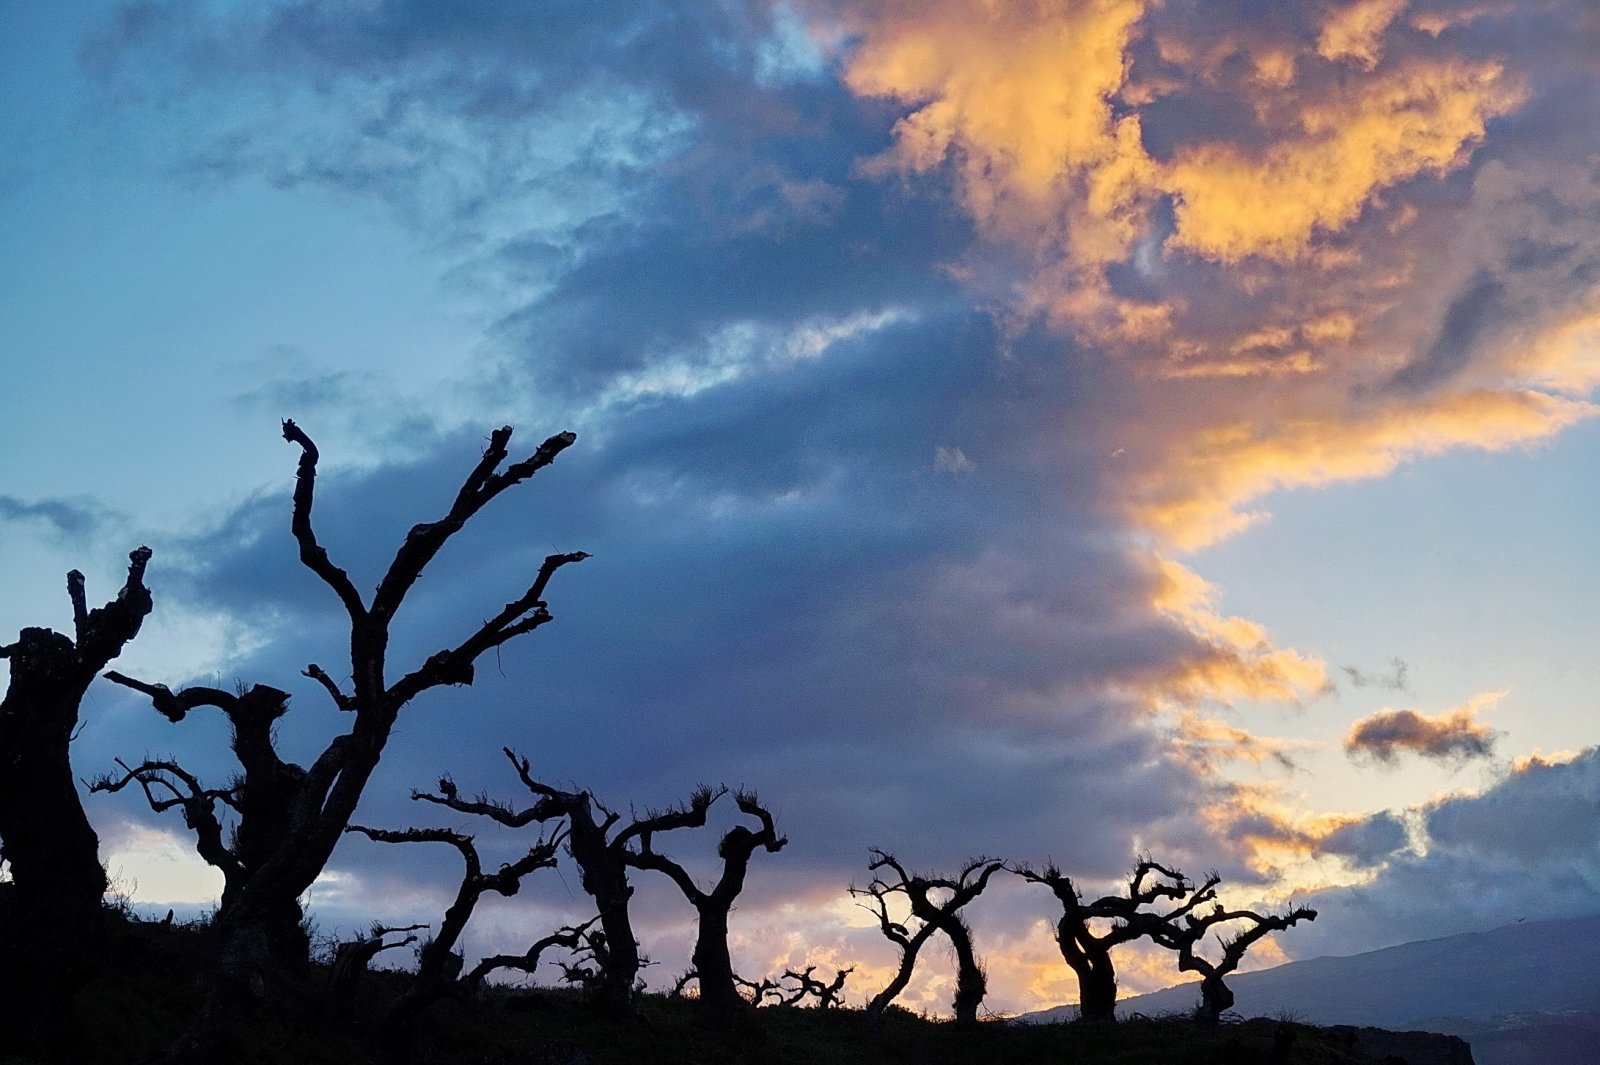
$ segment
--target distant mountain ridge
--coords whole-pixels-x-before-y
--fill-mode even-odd
[[[1600,1062],[1593,1035],[1600,1032],[1600,914],[1574,918],[1519,922],[1491,930],[1408,943],[1356,955],[1320,957],[1230,977],[1227,982],[1237,997],[1236,1010],[1244,1016],[1287,1016],[1313,1024],[1370,1026],[1399,1030],[1427,1030],[1461,1035],[1471,1040],[1478,1065],[1539,1061],[1551,1064]],[[1198,998],[1197,984],[1185,984],[1125,1000],[1118,1005],[1118,1016],[1176,1014],[1192,1009]],[[1028,1015],[1026,1020],[1045,1023],[1075,1018],[1076,1006],[1064,1006]],[[1521,1057],[1520,1047],[1539,1045],[1538,1057]],[[1550,1040],[1571,1044],[1567,1051]]]

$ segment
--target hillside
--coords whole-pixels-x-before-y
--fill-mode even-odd
[[[1557,920],[1519,922],[1489,931],[1408,943],[1356,955],[1314,958],[1229,978],[1240,1014],[1249,1017],[1289,1016],[1314,1024],[1368,1025],[1400,1030],[1429,1030],[1459,1035],[1471,1042],[1478,1065],[1517,1065],[1534,1060],[1552,1065],[1591,1065],[1600,1030],[1600,922],[1599,915]],[[1120,1016],[1168,1014],[1189,1010],[1198,996],[1192,983],[1129,999],[1119,1005]],[[1075,1007],[1065,1006],[1029,1017],[1048,1021],[1072,1016]]]
[[[337,1005],[327,997],[329,972],[320,965],[298,975],[279,974],[238,1042],[224,1048],[229,1065],[757,1065],[971,1065],[1063,1065],[1379,1065],[1398,1051],[1412,1065],[1469,1065],[1468,1048],[1459,1040],[1261,1020],[1206,1028],[1180,1018],[1101,1025],[1023,1025],[994,1022],[963,1028],[894,1008],[876,1025],[861,1010],[772,1007],[749,1011],[732,1030],[707,1028],[694,1000],[646,994],[634,1025],[603,1020],[572,990],[496,988],[476,1000],[438,1002],[398,1044],[387,1014],[411,979],[406,973],[373,970],[361,981],[355,997]],[[79,996],[69,1043],[58,1058],[76,1065],[120,1065],[143,1060],[178,1037],[204,998],[212,932],[207,926],[126,921],[118,914],[117,944],[106,968]],[[39,1065],[35,1060],[0,1051],[3,1065]]]

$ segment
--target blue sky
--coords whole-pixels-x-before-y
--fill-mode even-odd
[[[986,851],[1108,883],[1142,850],[1227,877],[1244,901],[1313,900],[1325,918],[1280,939],[1289,956],[1356,950],[1533,916],[1600,911],[1593,603],[1600,315],[1600,175],[1593,164],[1600,20],[1578,1],[1503,7],[1407,0],[1199,5],[1187,2],[575,4],[212,4],[179,0],[0,12],[1,351],[5,361],[0,628],[66,623],[61,574],[75,565],[109,593],[128,548],[149,542],[157,612],[118,667],[151,682],[259,680],[297,693],[282,745],[309,759],[338,722],[300,667],[339,658],[338,607],[295,561],[286,525],[293,459],[276,419],[295,417],[325,455],[319,528],[363,584],[409,525],[444,507],[493,425],[513,423],[524,446],[567,427],[580,441],[533,484],[498,503],[413,594],[397,664],[482,619],[552,549],[594,552],[552,590],[555,623],[505,653],[477,684],[412,707],[360,812],[369,825],[420,823],[407,792],[448,771],[466,788],[511,793],[501,744],[616,803],[666,804],[706,779],[760,787],[793,843],[754,875],[735,958],[753,973],[808,959],[883,968],[889,951],[841,897],[873,844],[935,869]],[[350,842],[312,899],[329,930],[430,917],[448,891],[449,865]],[[1009,883],[973,909],[1000,1009],[1047,1006],[1073,993],[1044,927],[1049,902]],[[149,906],[202,903],[216,888],[174,823],[98,795],[88,802],[110,858]],[[171,726],[116,688],[95,687],[75,754],[81,776],[150,749],[225,777],[226,738],[215,721]],[[560,880],[489,914],[469,950],[503,947],[582,909]],[[643,888],[649,954],[681,967],[690,915],[657,884]],[[1172,975],[1133,961],[1127,987],[1159,987]],[[949,992],[934,974],[913,995],[936,1009]]]

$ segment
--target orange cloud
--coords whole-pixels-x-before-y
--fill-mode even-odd
[[[1240,761],[1256,765],[1272,762],[1285,769],[1296,769],[1294,753],[1317,745],[1309,741],[1297,741],[1258,736],[1246,730],[1212,718],[1206,718],[1192,710],[1184,710],[1179,713],[1174,733],[1178,756],[1201,773],[1210,772],[1219,762]]]
[[[1382,54],[1382,36],[1406,6],[1406,0],[1357,0],[1353,3],[1330,11],[1321,25],[1317,43],[1317,53],[1330,60],[1352,59],[1369,71],[1376,66]]]
[[[1140,191],[1152,186],[1153,166],[1143,150],[1138,116],[1115,117],[1110,103],[1127,78],[1126,49],[1149,5],[1143,0],[1006,3],[959,0],[941,3],[885,3],[849,17],[863,37],[844,70],[846,83],[858,94],[896,99],[914,107],[896,126],[893,147],[864,164],[868,173],[923,172],[953,161],[964,205],[981,224],[1014,239],[1034,239],[1043,223],[1054,233],[1064,208],[1077,216],[1073,239],[1081,256],[1102,262],[1119,256],[1137,229],[1130,210]]]
[[[1157,558],[1160,584],[1152,605],[1181,624],[1205,644],[1209,654],[1188,663],[1172,687],[1178,698],[1204,697],[1226,702],[1241,699],[1265,699],[1296,702],[1327,689],[1326,664],[1319,658],[1275,646],[1264,627],[1245,618],[1220,614],[1215,608],[1216,588],[1190,569],[1175,561]],[[1199,725],[1194,724],[1190,731],[1199,740]]]
[[[1288,259],[1307,253],[1315,233],[1336,231],[1353,221],[1379,190],[1427,172],[1442,173],[1460,164],[1484,134],[1487,121],[1518,106],[1525,95],[1497,63],[1441,62],[1415,65],[1388,75],[1361,81],[1349,98],[1308,104],[1299,112],[1298,129],[1254,153],[1225,142],[1204,143],[1182,151],[1162,175],[1162,184],[1176,198],[1177,228],[1170,246],[1229,263],[1253,254]]]
[[[1594,404],[1535,391],[1481,391],[1437,397],[1423,405],[1392,402],[1367,410],[1260,421],[1241,419],[1198,431],[1178,455],[1166,458],[1135,488],[1134,514],[1137,524],[1180,549],[1191,550],[1216,542],[1262,517],[1241,507],[1274,489],[1325,484],[1386,474],[1405,460],[1467,445],[1493,451],[1539,441],[1600,411]]]
[[[1536,747],[1530,754],[1514,759],[1512,765],[1512,773],[1521,773],[1536,769],[1553,767],[1567,764],[1582,756],[1583,752],[1564,748],[1547,754]]]

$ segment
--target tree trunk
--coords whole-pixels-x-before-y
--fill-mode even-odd
[[[635,984],[641,963],[629,911],[632,889],[628,882],[627,867],[621,854],[613,851],[606,840],[606,829],[595,823],[586,802],[571,814],[571,852],[581,871],[583,889],[596,901],[607,954],[602,967],[601,1010],[614,1018],[632,1018],[635,1013]]]
[[[0,710],[0,835],[13,880],[9,927],[2,928],[5,958],[0,964],[0,1016],[0,1045],[30,1047],[51,1058],[65,1052],[71,998],[100,962],[105,936],[101,902],[107,882],[98,857],[98,839],[83,812],[69,758],[69,743],[78,719],[79,703],[87,686],[72,640],[45,628],[28,628],[11,650],[11,681]]]
[[[703,1013],[713,1026],[730,1027],[738,1020],[745,1004],[737,992],[728,945],[728,911],[715,905],[715,901],[710,900],[700,908],[698,935],[692,959],[698,978]]]
[[[1117,985],[1114,969],[1107,956],[1104,960],[1097,958],[1088,960],[1082,967],[1075,967],[1079,982],[1080,996],[1080,1019],[1089,1023],[1110,1023],[1115,1021],[1115,1007],[1117,996]]]
[[[1217,1024],[1222,1013],[1232,1008],[1235,1002],[1235,996],[1219,975],[1206,975],[1201,982],[1201,1001],[1195,1013],[1196,1020],[1202,1023]]]
[[[929,925],[924,927],[917,935],[911,938],[903,950],[900,966],[895,976],[888,985],[873,998],[866,1008],[867,1017],[874,1021],[880,1020],[887,1008],[909,983],[914,971],[916,958],[921,946],[931,934],[933,926]]]
[[[977,1011],[986,993],[986,978],[973,950],[970,934],[960,920],[956,918],[945,930],[955,950],[958,965],[957,988],[953,1004],[957,1026],[968,1026],[977,1024]]]

